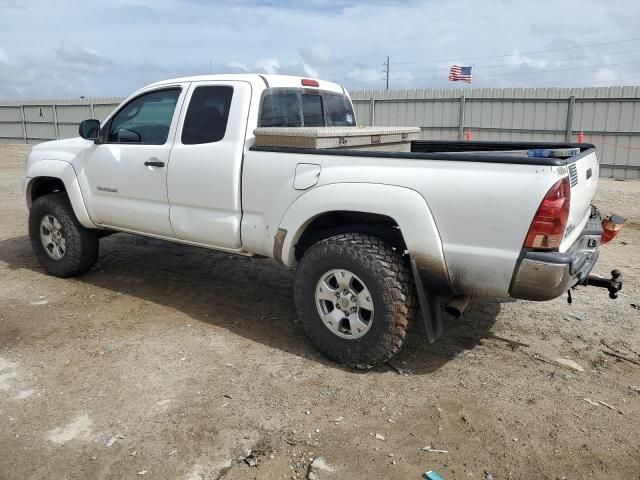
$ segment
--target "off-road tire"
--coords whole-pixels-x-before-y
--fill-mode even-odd
[[[294,286],[294,295],[298,321],[311,341],[322,354],[331,360],[354,368],[367,369],[390,359],[400,350],[406,338],[408,330],[417,313],[417,305],[414,282],[407,259],[378,238],[363,234],[347,233],[334,236],[318,242],[305,253],[297,268]],[[324,325],[316,305],[315,293],[317,283],[324,274],[333,269],[346,269],[358,276],[365,283],[373,298],[374,312],[373,323],[365,335],[359,338],[347,339],[337,336]]]
[[[88,229],[82,226],[77,219],[66,194],[62,193],[54,193],[39,197],[33,202],[29,215],[29,233],[33,251],[46,272],[57,277],[69,277],[79,275],[86,272],[95,264],[98,255],[99,243],[97,231]],[[51,214],[59,221],[65,238],[66,248],[64,255],[61,259],[57,260],[49,256],[42,243],[40,235],[41,221],[46,214]]]

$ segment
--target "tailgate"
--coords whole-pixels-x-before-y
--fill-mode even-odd
[[[599,174],[599,167],[595,147],[580,153],[575,157],[568,159],[567,167],[571,186],[570,209],[569,217],[564,237],[559,250],[563,252],[567,251],[580,235],[590,216],[590,207],[597,189]]]

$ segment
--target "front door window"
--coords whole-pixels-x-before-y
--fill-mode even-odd
[[[109,125],[107,136],[107,143],[134,143],[150,145],[163,145],[167,140],[171,123],[180,92],[180,88],[173,88],[147,93],[135,98],[126,105],[114,116]]]

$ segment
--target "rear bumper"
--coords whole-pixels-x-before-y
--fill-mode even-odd
[[[598,249],[602,233],[601,219],[599,215],[593,214],[587,223],[580,236],[568,251],[563,253],[555,252],[524,251],[517,267],[509,290],[510,296],[514,298],[539,301],[550,300],[560,296],[575,285],[586,283],[589,274],[596,264],[599,254]]]

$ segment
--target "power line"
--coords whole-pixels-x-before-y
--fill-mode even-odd
[[[640,40],[640,38],[633,38],[624,40],[603,42],[587,44],[564,48],[515,53],[489,56],[469,57],[464,57],[453,59],[444,59],[424,61],[400,62],[394,62],[398,65],[419,64],[426,63],[447,62],[463,60],[476,60],[481,59],[502,58],[523,55],[531,55],[545,53],[573,50],[582,48],[630,42]]]
[[[635,50],[629,50],[625,51],[604,53],[579,57],[555,59],[554,62],[563,61],[573,61],[593,58],[602,57],[609,55],[616,55],[640,52],[640,48]],[[526,65],[535,65],[540,61],[533,61],[529,62],[522,62],[510,64],[478,65],[473,65],[475,69],[478,67],[487,68],[508,68]],[[404,73],[423,72],[442,71],[441,67],[436,69],[429,69],[397,71],[394,73]]]
[[[606,64],[577,67],[558,69],[546,70],[535,72],[517,72],[503,73],[483,75],[484,78],[486,76],[491,77],[507,75],[519,75],[547,73],[565,71],[566,71],[595,68],[614,66],[636,64],[640,64],[640,60],[635,61],[623,62]]]
[[[545,70],[533,72],[516,72],[498,73],[482,75],[482,78],[487,77],[500,77],[514,75],[533,75],[564,71],[596,68],[614,66],[636,64],[640,64],[640,60],[636,61],[624,62],[587,66]],[[416,80],[415,78],[397,78],[391,80],[398,81]],[[429,77],[419,77],[423,79],[440,79],[440,76],[431,76]]]
[[[329,73],[332,75],[340,75],[354,72],[357,70],[371,70],[376,69],[380,67],[380,63],[376,65],[358,65],[353,68],[349,70],[338,72]],[[381,65],[383,66],[386,64],[384,63]]]
[[[505,58],[523,55],[533,55],[538,54],[573,50],[583,48],[631,42],[640,40],[640,37],[616,41],[611,41],[587,44],[579,45],[571,47],[567,47],[558,49],[553,49],[505,54],[498,55],[455,58],[442,59],[423,61],[401,62],[394,62],[395,65],[400,65],[423,64],[443,62],[454,62],[462,60],[477,60],[484,59]],[[356,69],[354,69],[344,71],[331,73],[331,75],[341,75],[351,73],[355,73]],[[360,70],[376,68],[378,65],[366,65],[355,68]]]
[[[383,78],[375,79],[370,80],[360,81],[356,78],[352,78],[350,79],[346,79],[346,82],[351,81],[357,81],[359,85],[360,84],[371,84],[376,83],[383,82],[387,79]],[[341,83],[340,79],[339,81],[334,79],[333,81],[339,83]],[[392,80],[391,77],[390,80]],[[403,80],[405,79],[400,79]]]
[[[351,80],[358,79],[354,75],[361,73],[362,70],[366,70],[366,66],[359,71],[357,70],[353,70],[330,74],[330,73],[327,74],[327,78],[333,78],[334,81],[339,82],[345,80]],[[388,55],[385,62],[381,65],[386,68],[381,72],[378,72],[385,74],[385,77],[379,80],[368,81],[360,83],[371,83],[379,81],[386,81],[386,86],[387,90],[389,89],[390,71],[390,58]],[[346,77],[342,77],[336,78],[337,75],[346,74],[344,73],[348,73],[353,74]],[[372,69],[381,66],[379,65],[371,68]]]

